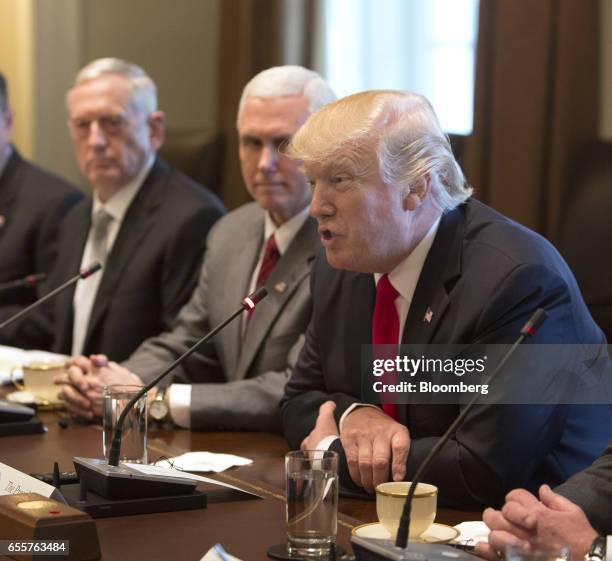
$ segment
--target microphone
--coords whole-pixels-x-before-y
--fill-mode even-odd
[[[36,286],[45,280],[47,276],[45,273],[38,273],[29,275],[20,279],[15,280],[6,282],[0,284],[0,294],[21,288],[32,288]]]
[[[101,269],[102,265],[98,262],[96,262],[83,269],[76,275],[33,303],[18,312],[0,324],[0,330],[1,330],[37,308],[49,300],[53,298],[58,294],[77,282],[82,279],[86,279]]]
[[[410,551],[406,551],[410,521],[411,508],[413,497],[419,482],[434,457],[453,435],[458,427],[473,407],[480,394],[476,393],[461,412],[421,463],[413,478],[407,495],[394,544],[388,543],[392,540],[385,540],[384,545],[380,539],[378,544],[372,544],[366,539],[354,535],[351,539],[357,560],[366,561],[377,561],[390,559],[398,561],[415,559],[421,559],[423,555],[427,555],[431,561],[438,559],[444,559],[450,561],[449,557],[463,560],[470,559],[480,559],[465,552],[460,552],[444,546],[437,546],[430,544],[411,544]],[[488,379],[490,385],[514,353],[518,346],[529,336],[533,336],[548,315],[543,308],[538,308],[527,321],[520,331],[519,337],[504,355]]]
[[[173,478],[173,488],[164,484],[163,478],[133,472],[124,467],[118,467],[119,463],[123,426],[126,417],[135,404],[152,388],[196,351],[202,345],[211,339],[231,322],[245,311],[252,311],[260,301],[267,296],[267,290],[262,286],[254,292],[245,297],[237,310],[197,342],[150,382],[143,387],[125,406],[117,420],[109,455],[108,464],[104,464],[102,460],[95,459],[79,458],[74,459],[75,467],[85,485],[95,493],[111,499],[142,497],[150,493],[153,496],[164,496],[169,491],[175,493],[188,492],[194,488],[194,482],[188,479],[189,489],[179,489],[181,478]],[[123,485],[128,472],[131,483],[130,488]],[[113,486],[113,478],[117,480]]]

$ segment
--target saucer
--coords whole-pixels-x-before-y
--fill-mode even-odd
[[[417,542],[426,543],[441,544],[448,543],[459,536],[460,532],[456,528],[442,524],[433,523],[426,531],[417,538]],[[387,529],[380,523],[369,523],[352,528],[352,534],[360,537],[378,539],[391,539],[391,536]]]
[[[24,405],[31,405],[35,404],[39,410],[56,410],[61,409],[65,406],[61,400],[51,402],[46,400],[42,400],[35,397],[31,392],[24,390],[11,392],[4,397],[8,401]]]

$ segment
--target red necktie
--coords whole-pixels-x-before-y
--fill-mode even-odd
[[[375,358],[384,359],[396,359],[399,339],[399,318],[395,304],[395,300],[399,294],[389,281],[388,275],[384,274],[378,281],[376,289],[376,299],[372,322],[372,345],[392,345],[392,347],[373,349]],[[395,395],[390,392],[381,396],[382,406],[383,411],[399,422],[399,406],[395,403],[385,403]],[[392,372],[382,378],[384,383],[395,383],[397,378],[396,373]]]
[[[256,281],[256,289],[264,285],[280,258],[280,253],[275,241],[274,234],[272,234],[268,239],[265,247],[260,269]],[[248,311],[247,319],[249,319],[254,311],[254,308]]]
[[[261,265],[256,282],[256,288],[259,288],[265,284],[267,279],[276,265],[280,257],[280,253],[275,241],[274,234],[272,234],[267,240]]]

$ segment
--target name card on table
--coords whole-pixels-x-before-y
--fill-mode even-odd
[[[24,493],[37,493],[48,498],[52,498],[61,502],[66,503],[58,489],[29,475],[0,462],[0,495],[12,495]]]

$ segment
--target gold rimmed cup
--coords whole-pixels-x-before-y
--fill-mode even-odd
[[[376,490],[376,504],[377,514],[380,522],[395,540],[396,535],[402,512],[411,482],[387,482],[377,485]],[[409,538],[415,538],[421,535],[433,524],[436,515],[438,488],[426,483],[418,483],[412,502],[409,533]]]

